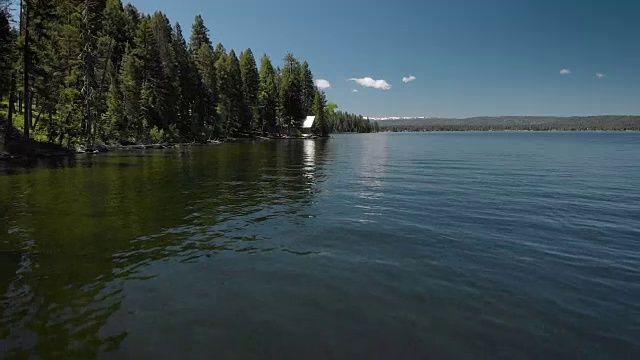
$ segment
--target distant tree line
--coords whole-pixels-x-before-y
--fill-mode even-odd
[[[274,134],[298,134],[306,115],[317,116],[314,132],[321,136],[331,132],[372,131],[373,125],[357,116],[334,111],[327,107],[325,94],[316,88],[310,65],[287,53],[281,66],[275,67],[268,55],[263,55],[258,64],[250,48],[242,52],[228,51],[219,43],[214,46],[202,17],[196,15],[189,41],[185,39],[180,23],[172,24],[163,12],[143,14],[130,4],[124,5],[118,0],[0,0],[0,97],[3,101],[0,115],[4,114],[3,128],[7,138],[18,135],[71,147],[80,145],[93,146],[98,142],[111,143],[130,143],[172,141],[201,141],[209,139]],[[11,19],[11,6],[19,8],[19,19]]]
[[[380,131],[402,132],[409,131],[415,132],[426,131],[551,131],[640,131],[640,116],[618,116],[608,115],[606,116],[569,117],[534,117],[530,116],[520,117],[479,117],[464,119],[447,119],[443,118],[387,120],[378,122]]]
[[[327,105],[326,110],[328,114],[330,133],[368,133],[381,131],[380,130],[378,123],[369,121],[368,119],[360,115],[350,113],[337,110],[337,105],[332,103]]]

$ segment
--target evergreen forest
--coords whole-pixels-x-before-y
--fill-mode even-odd
[[[321,136],[342,132],[373,132],[378,126],[361,116],[339,111],[336,104],[328,103],[324,92],[317,89],[310,65],[289,53],[280,62],[266,55],[256,56],[250,48],[242,51],[228,50],[220,43],[215,44],[202,16],[196,16],[189,32],[178,23],[173,24],[165,13],[145,14],[120,0],[0,0],[0,130],[6,141],[17,139],[53,144],[66,148],[92,148],[99,144],[142,144],[166,142],[200,142],[241,137],[299,135],[304,118],[309,115],[316,116],[313,132]]]

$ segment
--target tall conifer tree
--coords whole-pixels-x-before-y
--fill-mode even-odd
[[[277,131],[277,121],[279,97],[278,90],[278,78],[269,57],[265,54],[261,59],[260,78],[259,95],[258,99],[259,103],[259,121],[262,132],[273,132]]]
[[[258,96],[260,85],[260,79],[255,59],[250,48],[249,47],[242,55],[240,59],[240,66],[242,81],[242,90],[244,98],[243,121],[243,125],[248,133],[259,129],[258,122],[259,113],[258,112]]]

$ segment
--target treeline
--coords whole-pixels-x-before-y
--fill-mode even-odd
[[[362,116],[341,111],[335,111],[335,104],[330,104],[326,107],[329,114],[329,124],[331,133],[362,133],[379,132],[380,128],[378,122],[372,122]]]
[[[33,138],[70,147],[81,145],[91,147],[98,143],[142,143],[166,141],[200,141],[219,138],[279,134],[297,135],[300,131],[304,118],[309,115],[317,116],[313,132],[323,136],[332,131],[371,131],[373,126],[354,116],[336,112],[327,106],[325,94],[316,88],[310,65],[287,53],[281,66],[275,66],[267,55],[262,56],[258,64],[250,48],[242,52],[228,51],[219,43],[214,46],[201,16],[196,16],[189,40],[185,39],[180,23],[172,24],[162,11],[144,15],[131,4],[123,5],[121,0],[17,0],[0,0],[0,92],[6,117],[4,129],[7,138],[20,131],[23,138]],[[11,5],[19,8],[19,19],[11,19]]]
[[[640,116],[622,116],[606,115],[604,116],[570,117],[535,117],[531,116],[517,117],[479,117],[464,119],[448,119],[444,118],[387,120],[379,122],[380,130],[396,132],[415,131],[507,131],[628,131],[640,131]]]

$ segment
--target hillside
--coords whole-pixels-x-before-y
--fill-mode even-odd
[[[441,118],[427,118],[384,120],[378,122],[382,131],[491,131],[516,130],[547,131],[551,130],[568,131],[593,131],[610,130],[615,131],[640,130],[640,116],[630,116],[605,115],[601,116],[572,117],[518,116],[490,117],[476,117],[463,119]]]

